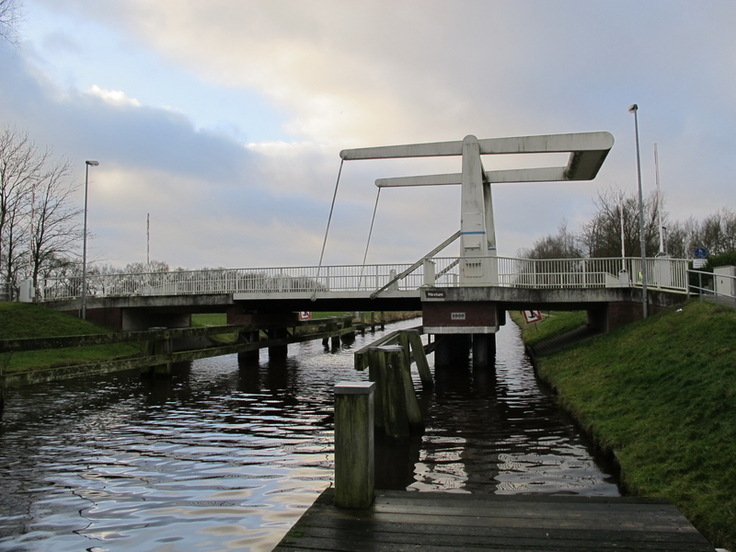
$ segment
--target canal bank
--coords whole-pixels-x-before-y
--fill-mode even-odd
[[[557,392],[560,403],[602,450],[614,456],[620,469],[621,485],[632,496],[668,498],[716,546],[736,549],[736,401],[736,312],[706,303],[691,302],[682,307],[630,325],[607,335],[584,341],[564,351],[535,359],[538,375]],[[534,340],[535,328],[525,327],[526,338]]]

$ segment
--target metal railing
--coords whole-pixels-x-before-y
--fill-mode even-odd
[[[126,274],[87,274],[87,297],[147,296],[217,294],[264,294],[268,295],[350,293],[402,292],[415,291],[423,286],[445,287],[483,285],[547,289],[556,288],[635,287],[641,284],[641,260],[637,258],[577,259],[524,259],[507,257],[485,258],[434,257],[415,264],[395,264],[291,267],[285,268],[247,268]],[[656,258],[647,260],[648,287],[686,292],[688,261],[683,259]],[[81,277],[46,279],[41,287],[41,301],[68,300],[81,296]],[[489,269],[492,273],[491,284],[486,279],[475,283],[472,277],[478,269],[487,276]]]
[[[732,271],[733,267],[720,267],[711,272],[692,269],[688,271],[689,280],[688,295],[694,294],[698,295],[701,300],[705,299],[712,300],[719,304],[730,306],[736,308],[736,271]],[[693,282],[697,277],[697,285]]]

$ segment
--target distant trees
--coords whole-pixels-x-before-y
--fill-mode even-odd
[[[638,195],[633,193],[627,194],[611,188],[600,193],[594,201],[597,211],[591,220],[581,228],[580,239],[589,257],[601,258],[610,257],[620,257],[622,252],[621,241],[622,214],[623,220],[624,249],[626,256],[641,256],[641,246]],[[644,219],[645,249],[648,255],[655,255],[659,250],[659,207],[656,193],[652,193],[644,199],[643,209]],[[665,227],[666,216],[662,216]]]
[[[81,236],[78,221],[81,210],[73,206],[71,199],[76,187],[70,181],[70,168],[67,162],[53,159],[49,150],[40,150],[28,136],[9,127],[0,130],[0,278],[12,299],[16,293],[21,279],[31,278],[35,287],[38,280],[74,263],[72,259]]]
[[[591,220],[584,224],[577,233],[570,232],[564,222],[555,234],[548,235],[536,241],[532,247],[518,252],[521,257],[542,259],[583,257],[598,258],[621,257],[622,221],[624,249],[626,257],[639,257],[641,253],[638,195],[619,191],[612,188],[599,194],[594,201],[597,209]],[[736,252],[736,213],[730,209],[724,208],[700,221],[691,218],[683,222],[669,221],[669,215],[663,209],[661,216],[664,240],[664,251],[674,258],[690,258],[697,247],[705,247],[711,256]],[[660,252],[660,203],[655,192],[646,197],[643,206],[646,256],[654,256]]]
[[[580,246],[580,238],[574,234],[568,231],[566,221],[563,221],[559,227],[556,235],[548,235],[536,241],[531,248],[520,251],[519,256],[524,258],[535,259],[551,259],[580,258],[585,256],[584,252]]]

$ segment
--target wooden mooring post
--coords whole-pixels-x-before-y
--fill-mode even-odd
[[[376,383],[376,427],[382,428],[385,434],[393,439],[402,440],[408,439],[412,432],[420,433],[423,429],[423,422],[421,413],[411,377],[408,356],[405,352],[404,348],[398,345],[373,347],[368,351],[369,373],[369,379]]]
[[[372,382],[341,382],[334,386],[335,404],[335,505],[342,508],[366,508],[371,506],[374,500],[375,482],[374,408],[374,392],[376,384]]]

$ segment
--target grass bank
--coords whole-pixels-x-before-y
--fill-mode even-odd
[[[0,302],[0,340],[7,339],[37,338],[113,333],[109,329],[53,310],[40,305],[26,303]],[[0,353],[0,374],[9,374],[41,369],[87,364],[127,357],[139,353],[141,345],[137,343],[121,343],[117,344],[7,353]],[[198,314],[192,316],[192,326],[215,326],[226,325],[226,316],[223,312],[214,314]],[[389,322],[415,317],[422,313],[385,313],[384,321]],[[233,334],[224,334],[216,337],[216,341],[226,344],[234,342],[237,336]],[[314,313],[315,318],[325,318],[331,316],[341,316],[346,313]],[[375,313],[375,320],[380,319],[380,313]]]
[[[24,303],[2,302],[0,306],[0,339],[37,338],[112,333],[108,329],[39,305]],[[139,344],[121,343],[117,344],[47,350],[17,352],[0,354],[0,373],[13,373],[31,370],[86,364],[134,355],[140,352]]]
[[[561,403],[601,447],[614,453],[620,467],[623,486],[631,495],[668,498],[714,545],[736,550],[736,312],[707,303],[691,302],[682,308],[660,314],[538,361],[539,376],[556,388]],[[524,328],[527,337],[534,334],[533,328]],[[542,332],[547,319],[538,326]]]

